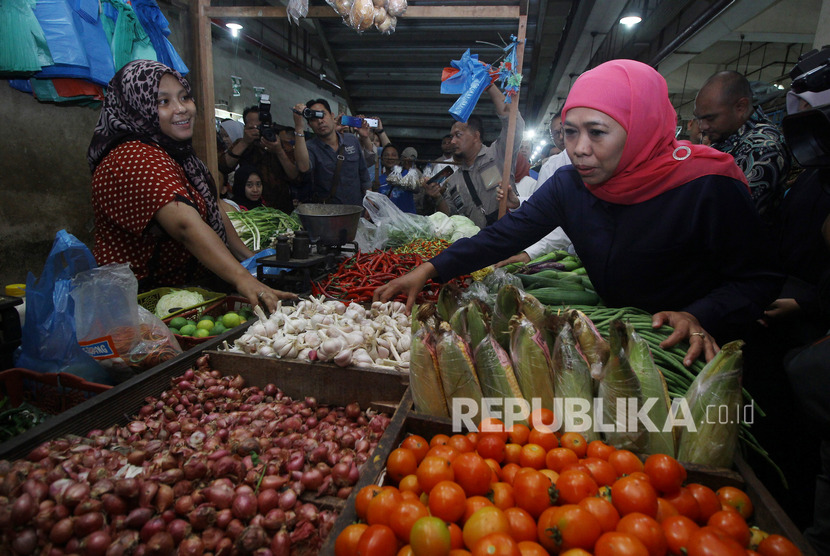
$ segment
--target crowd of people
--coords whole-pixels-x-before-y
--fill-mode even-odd
[[[142,288],[217,282],[270,309],[294,294],[272,289],[252,276],[239,262],[253,255],[236,234],[226,212],[266,206],[290,212],[301,202],[361,205],[366,191],[384,192],[404,213],[465,215],[483,230],[475,237],[458,241],[438,256],[376,290],[376,298],[384,301],[404,292],[410,306],[428,278],[444,280],[493,264],[528,260],[556,248],[577,252],[604,302],[613,306],[634,306],[653,312],[655,326],[668,325],[675,330],[662,347],[688,342],[685,364],[714,357],[722,343],[738,337],[746,339],[747,384],[757,385],[769,416],[791,410],[779,400],[799,401],[782,393],[780,373],[786,351],[820,339],[830,327],[830,201],[825,170],[809,169],[797,174],[784,134],[753,102],[748,79],[734,71],[719,72],[706,81],[696,96],[688,141],[676,139],[677,114],[669,99],[666,82],[651,66],[628,60],[609,61],[580,75],[550,126],[551,150],[532,168],[521,115],[517,115],[514,138],[508,138],[508,105],[498,87],[490,86],[485,92],[502,124],[497,138],[488,143],[481,117],[474,114],[465,122],[456,121],[441,142],[441,156],[424,164],[413,147],[393,144],[380,122],[349,128],[322,98],[290,106],[294,126],[262,126],[259,106],[245,109],[242,122],[227,120],[219,124],[219,168],[224,181],[218,187],[191,145],[196,108],[188,83],[172,68],[147,60],[128,63],[112,79],[89,150],[95,218],[95,256],[98,263],[129,262]],[[787,109],[793,113],[830,101],[827,95],[789,95]],[[510,183],[503,183],[505,160],[511,160]],[[504,198],[509,212],[499,219],[499,206]],[[443,181],[429,179],[444,172],[450,175]]]

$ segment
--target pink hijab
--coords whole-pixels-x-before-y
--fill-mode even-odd
[[[702,176],[719,175],[735,178],[746,184],[746,178],[734,161],[732,156],[703,145],[696,145],[675,139],[676,123],[676,112],[669,99],[666,81],[658,72],[648,65],[632,60],[612,60],[582,74],[573,85],[562,111],[562,118],[564,122],[569,109],[577,107],[591,108],[605,113],[623,126],[628,134],[620,162],[613,176],[604,183],[586,186],[595,196],[606,201],[626,205],[642,202]]]

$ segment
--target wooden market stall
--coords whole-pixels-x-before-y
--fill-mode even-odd
[[[211,28],[211,18],[287,18],[287,8],[280,6],[247,6],[215,7],[210,5],[210,0],[192,0],[195,43],[195,79],[198,97],[204,100],[204,106],[211,107],[215,103]],[[498,6],[482,4],[459,6],[410,6],[402,17],[406,19],[474,19],[479,18],[517,20],[517,32],[518,44],[516,55],[518,69],[522,69],[527,25],[527,0],[521,0],[517,6]],[[213,114],[207,109],[198,114],[201,121],[194,142],[198,154],[207,164],[214,176],[218,176],[218,155],[215,148],[207,148],[214,144],[213,129]],[[510,105],[506,151],[502,183],[509,183],[519,98],[518,92]],[[340,18],[336,11],[329,6],[309,6],[307,18]],[[505,215],[507,198],[505,195],[500,204],[499,217]]]

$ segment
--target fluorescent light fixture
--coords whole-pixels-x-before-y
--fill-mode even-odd
[[[628,27],[630,27],[639,23],[642,21],[642,16],[639,10],[635,8],[630,8],[625,10],[620,20],[620,23]]]
[[[230,29],[233,37],[238,37],[239,33],[239,32],[243,27],[240,23],[236,22],[228,22],[227,24],[226,22],[226,27]]]
[[[532,140],[536,135],[536,131],[532,129],[527,129],[529,130],[525,130],[523,137],[526,140]]]

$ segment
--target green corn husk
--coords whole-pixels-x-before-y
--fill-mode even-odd
[[[461,291],[459,287],[452,283],[447,283],[440,288],[436,307],[438,316],[445,322],[450,322],[455,312],[461,307]]]
[[[504,349],[509,349],[511,341],[510,322],[512,318],[520,313],[520,290],[513,285],[507,284],[500,288],[496,297],[495,305],[491,321],[491,331],[496,339]]]
[[[660,370],[654,363],[649,346],[646,340],[636,332],[633,326],[627,324],[628,343],[626,353],[632,369],[639,379],[644,404],[651,399],[655,400],[654,404],[646,414],[658,430],[648,432],[648,440],[647,453],[651,454],[660,453],[675,457],[675,441],[673,430],[664,431],[665,424],[669,416],[671,402],[666,381]]]
[[[486,336],[489,332],[489,328],[487,324],[489,320],[489,308],[482,302],[476,299],[471,301],[466,305],[459,308],[451,318],[450,323],[453,330],[458,334],[472,347],[477,346]]]
[[[626,354],[628,339],[625,324],[620,320],[616,320],[611,323],[609,333],[610,354],[599,383],[598,396],[603,404],[603,425],[613,425],[615,431],[605,432],[606,442],[620,449],[626,449],[640,454],[646,450],[648,441],[647,431],[643,425],[637,421],[633,413],[642,406],[643,397],[639,381],[631,366]],[[628,403],[629,398],[636,399],[636,408],[631,408]],[[623,420],[618,422],[618,409]]]
[[[524,400],[514,371],[510,356],[489,332],[475,349],[475,357],[476,369],[481,386],[483,396],[489,398],[497,398],[519,400]],[[501,406],[507,409],[507,401]],[[522,420],[527,418],[523,415]],[[517,402],[510,402],[511,405]]]
[[[436,341],[436,354],[442,383],[447,402],[447,406],[452,413],[453,399],[460,398],[471,400],[476,404],[478,409],[473,419],[477,424],[480,420],[480,412],[482,393],[469,345],[460,336],[454,332],[448,323],[442,322],[439,327],[439,332]]]
[[[742,373],[742,351],[743,341],[737,340],[724,345],[717,355],[708,363],[691,384],[684,398],[688,404],[695,431],[687,427],[681,427],[677,458],[680,461],[722,467],[731,467],[738,443],[738,434],[740,427],[740,411],[742,399],[741,377]],[[717,409],[727,407],[727,416]],[[715,411],[710,408],[707,416],[708,407],[715,407]]]
[[[588,442],[600,439],[599,433],[592,426],[585,430],[580,427],[574,427],[575,424],[565,410],[568,406],[567,398],[575,398],[582,399],[587,406],[587,412],[589,419],[593,419],[593,389],[592,380],[588,363],[581,352],[573,335],[573,330],[570,324],[565,322],[561,327],[557,335],[552,355],[552,363],[554,387],[557,397],[563,405],[562,423],[564,432],[575,431],[581,433]]]
[[[441,379],[435,344],[434,305],[428,304],[421,306],[414,320],[420,323],[418,331],[412,334],[410,349],[410,388],[416,411],[424,414],[443,417],[450,417]]]
[[[510,322],[510,353],[516,378],[524,398],[534,407],[534,400],[538,399],[542,407],[553,410],[555,392],[553,382],[551,357],[545,339],[543,332],[536,328],[528,318],[522,315],[516,315]]]
[[[610,349],[608,343],[598,331],[591,320],[582,312],[572,309],[568,311],[567,316],[573,328],[573,334],[579,345],[580,350],[584,355],[589,365],[592,377],[596,380],[600,380],[604,368],[609,358]]]
[[[548,315],[546,308],[538,299],[531,294],[520,291],[519,300],[519,311],[529,319],[536,327],[541,329],[545,327],[546,322]]]

